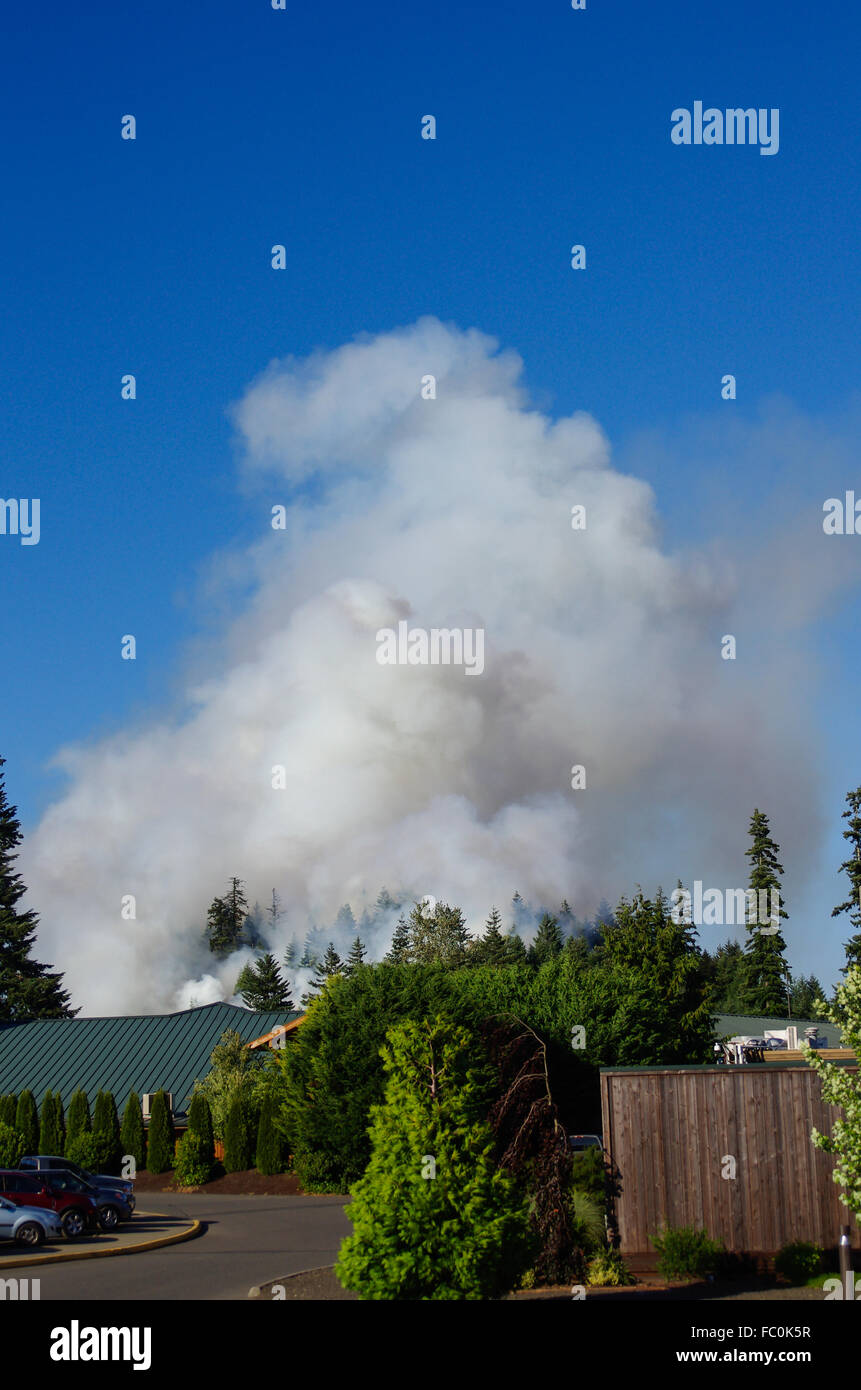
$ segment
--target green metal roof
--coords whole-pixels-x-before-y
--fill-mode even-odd
[[[730,1014],[715,1016],[715,1033],[718,1038],[738,1035],[763,1036],[766,1030],[784,1030],[790,1025],[795,1026],[801,1039],[806,1028],[815,1027],[818,1031],[819,1036],[827,1039],[827,1047],[841,1047],[842,1029],[826,1021],[792,1018],[783,1018],[743,1016]]]
[[[298,1015],[295,1011],[256,1012],[225,1003],[215,1003],[169,1015],[43,1020],[0,1027],[0,1094],[31,1089],[39,1104],[47,1088],[61,1093],[65,1108],[76,1089],[86,1090],[91,1103],[99,1089],[112,1092],[120,1112],[131,1089],[139,1095],[161,1089],[172,1093],[175,1111],[184,1112],[195,1079],[203,1079],[210,1069],[210,1054],[224,1031],[232,1028],[247,1042]]]

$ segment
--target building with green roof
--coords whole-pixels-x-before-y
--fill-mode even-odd
[[[38,1101],[47,1089],[60,1092],[66,1109],[73,1093],[80,1087],[92,1098],[100,1090],[112,1092],[120,1110],[131,1089],[141,1096],[162,1089],[172,1095],[175,1115],[185,1113],[195,1079],[203,1079],[210,1070],[210,1056],[225,1030],[234,1030],[248,1043],[298,1015],[285,1010],[257,1012],[226,1003],[215,1003],[167,1015],[43,1020],[0,1026],[0,1095],[29,1089]]]

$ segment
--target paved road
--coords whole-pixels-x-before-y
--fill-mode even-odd
[[[141,1193],[140,1208],[180,1215],[206,1222],[206,1233],[193,1240],[159,1250],[117,1258],[88,1260],[22,1268],[41,1280],[41,1300],[123,1300],[246,1299],[251,1288],[287,1274],[334,1263],[342,1239],[352,1229],[344,1213],[345,1200],[339,1196],[237,1197]]]

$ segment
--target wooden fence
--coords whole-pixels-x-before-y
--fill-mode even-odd
[[[649,1239],[662,1225],[703,1227],[732,1250],[770,1256],[790,1240],[810,1240],[828,1248],[836,1244],[842,1224],[850,1224],[852,1245],[859,1246],[859,1233],[831,1177],[835,1158],[811,1144],[812,1127],[828,1135],[839,1110],[822,1102],[820,1080],[808,1065],[754,1065],[613,1069],[600,1071],[604,1145],[620,1174],[621,1196],[616,1199],[616,1225],[624,1255],[654,1253]]]

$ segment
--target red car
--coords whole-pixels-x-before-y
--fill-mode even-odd
[[[11,1170],[0,1170],[0,1193],[18,1206],[45,1207],[54,1211],[59,1217],[67,1238],[74,1239],[80,1236],[87,1230],[97,1226],[97,1206],[92,1198],[83,1194],[63,1189],[52,1184],[50,1172],[36,1173]]]

